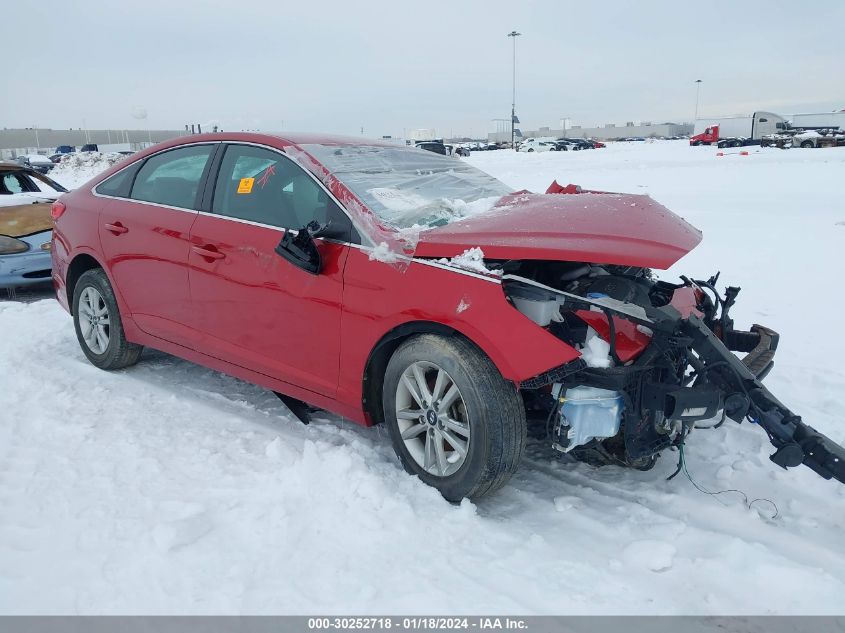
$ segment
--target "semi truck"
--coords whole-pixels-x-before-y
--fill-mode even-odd
[[[759,111],[750,116],[713,118],[697,120],[695,124],[694,135],[690,137],[689,142],[691,146],[709,145],[716,145],[720,148],[761,144],[763,136],[779,133],[789,128],[789,124],[783,116],[771,112]]]

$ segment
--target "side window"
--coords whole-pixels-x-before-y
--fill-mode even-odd
[[[132,199],[188,209],[196,209],[196,201],[200,182],[206,165],[213,149],[213,145],[198,145],[179,148],[155,155],[146,160],[138,172],[130,195]]]
[[[29,190],[25,182],[22,181],[22,178],[19,174],[12,172],[3,174],[2,183],[2,193],[11,194],[24,192]]]
[[[117,197],[128,197],[134,174],[138,171],[138,163],[125,169],[111,176],[99,184],[95,189],[96,193]]]
[[[283,228],[299,229],[315,219],[322,224],[342,213],[334,202],[316,182],[300,167],[280,153],[259,147],[240,145],[231,145],[226,149],[218,175],[213,198],[212,211],[217,214]]]

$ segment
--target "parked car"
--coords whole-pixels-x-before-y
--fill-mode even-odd
[[[30,168],[43,174],[48,173],[55,165],[49,156],[38,154],[19,155],[15,160],[19,165]]]
[[[451,155],[446,145],[440,142],[429,141],[431,142],[419,142],[416,144],[416,148],[439,154],[446,156]]]
[[[39,172],[16,163],[0,162],[0,288],[6,289],[48,282],[51,278],[51,263],[50,248],[52,233],[52,221],[50,215],[50,206],[65,189],[60,185]]]
[[[66,145],[61,145],[56,147],[55,154],[66,154],[73,153],[76,151],[74,146]]]
[[[404,468],[451,499],[478,498],[502,486],[517,468],[525,448],[528,416],[538,421],[555,449],[587,462],[648,469],[661,451],[676,447],[681,454],[693,427],[701,421],[754,419],[777,449],[772,460],[783,467],[804,463],[823,476],[845,481],[845,450],[811,428],[770,394],[761,382],[771,366],[779,335],[762,326],[738,332],[728,313],[739,289],[729,287],[724,299],[714,296],[717,279],[657,281],[650,270],[670,267],[699,243],[702,233],[646,195],[581,193],[580,187],[552,185],[546,195],[517,192],[465,162],[408,147],[341,137],[221,133],[176,138],[137,153],[54,203],[53,278],[60,304],[71,313],[80,348],[92,364],[107,371],[134,365],[146,345],[232,375],[363,424],[384,424]],[[489,212],[466,216],[454,202],[494,204]],[[747,352],[742,360],[727,349]]]
[[[520,152],[538,152],[557,151],[558,149],[554,141],[541,141],[534,139],[529,139],[520,143],[518,150]]]
[[[85,144],[80,148],[80,152],[98,152],[99,150],[98,145],[93,143],[87,143],[89,144]]]
[[[581,147],[567,140],[562,140],[561,139],[554,141],[556,151],[566,151],[577,150]]]
[[[592,142],[585,139],[569,138],[560,138],[556,141],[563,143],[567,143],[571,149],[575,150],[588,149],[593,149],[594,145]]]
[[[470,156],[471,153],[469,148],[463,145],[459,145],[455,150],[455,154],[459,156],[466,157]]]
[[[50,161],[54,163],[54,164],[58,164],[68,157],[73,155],[73,153],[56,153],[49,157]]]

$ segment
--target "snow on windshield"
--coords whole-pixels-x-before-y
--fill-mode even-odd
[[[487,211],[503,196],[511,193],[511,189],[496,179],[458,159],[414,148],[381,146],[335,146],[308,144],[300,147],[310,154],[370,208],[382,221],[397,229],[417,228],[421,230]]]

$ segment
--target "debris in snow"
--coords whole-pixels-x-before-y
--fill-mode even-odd
[[[611,366],[612,362],[609,354],[610,350],[610,345],[596,333],[593,328],[588,327],[585,344],[581,350],[581,355],[588,367],[607,368]]]
[[[448,260],[443,258],[436,261],[439,263],[474,272],[489,275],[501,276],[504,271],[496,269],[489,269],[484,262],[484,254],[482,249],[478,247],[474,247]]]

